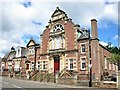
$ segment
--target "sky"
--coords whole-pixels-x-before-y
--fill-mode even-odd
[[[68,0],[62,0],[58,2],[57,2],[54,0],[49,1],[47,0],[2,0],[0,3],[0,49],[0,57],[3,57],[5,53],[9,52],[11,47],[13,46],[16,48],[17,46],[21,46],[26,47],[27,44],[31,37],[33,37],[36,42],[40,44],[41,42],[40,35],[44,30],[48,23],[51,18],[51,16],[57,7],[58,7],[62,10],[65,11],[69,18],[72,18],[72,20],[75,24],[79,24],[83,29],[85,27],[91,30],[91,24],[90,20],[93,19],[97,19],[98,27],[98,36],[102,45],[107,45],[107,42],[111,42],[113,46],[118,46],[118,0],[99,0],[99,2],[96,0],[76,0],[72,1]]]

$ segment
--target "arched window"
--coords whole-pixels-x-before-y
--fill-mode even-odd
[[[49,40],[50,49],[59,49],[64,48],[64,36],[63,38],[64,34],[64,31],[63,33],[64,28],[62,24],[58,23],[54,26],[53,27],[51,30],[51,36]],[[60,33],[57,33],[58,32]]]
[[[56,24],[53,28],[53,32],[58,32],[63,30],[64,29],[62,25],[60,24]]]

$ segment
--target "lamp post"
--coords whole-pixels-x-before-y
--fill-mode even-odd
[[[36,43],[34,48],[35,52],[34,61],[34,72],[36,69],[36,60],[37,52],[37,48],[39,48],[39,47]]]
[[[92,87],[92,66],[91,61],[90,59],[90,63],[89,67],[90,71],[89,82],[89,87]]]
[[[91,40],[90,35],[90,30],[88,30],[88,54],[89,66],[89,87],[92,87],[92,64],[91,59],[90,61],[91,56],[90,43]]]
[[[37,47],[35,45],[35,49],[34,47],[35,51],[34,63],[34,72],[36,69],[36,57]]]

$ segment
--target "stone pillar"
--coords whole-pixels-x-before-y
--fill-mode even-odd
[[[57,81],[59,73],[60,72],[56,72],[55,75],[56,83],[58,83],[58,79]]]
[[[78,73],[74,73],[74,83],[77,84],[77,81]]]
[[[120,69],[117,73],[117,84],[118,90],[120,90]]]

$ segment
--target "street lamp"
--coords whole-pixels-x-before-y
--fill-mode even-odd
[[[34,64],[34,72],[36,69],[36,57],[37,47],[35,45],[35,49],[34,47],[35,51],[35,53]]]
[[[89,87],[92,87],[92,68],[91,59],[90,61],[89,67],[90,71],[89,82]]]
[[[36,60],[37,52],[37,48],[39,48],[39,47],[36,43],[35,45],[35,49],[34,47],[35,52],[34,63],[34,72],[36,69]]]

